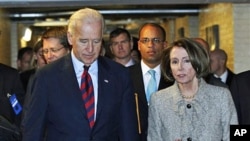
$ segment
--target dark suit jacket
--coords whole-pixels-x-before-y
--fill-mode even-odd
[[[131,75],[131,79],[132,78],[135,91],[138,95],[138,99],[139,109],[140,118],[141,132],[142,132],[140,136],[140,141],[145,141],[147,140],[147,136],[148,118],[148,103],[146,98],[145,87],[144,87],[142,71],[141,67],[141,63],[138,63],[134,65],[130,67],[129,67]],[[161,90],[162,89],[170,86],[173,85],[174,82],[167,82],[162,75],[160,81],[159,85],[158,90]]]
[[[15,114],[7,96],[7,93],[12,94],[16,94],[16,96],[21,105],[22,105],[23,101],[24,93],[22,85],[20,79],[18,71],[15,69],[10,67],[3,64],[0,64],[0,115],[4,116],[7,119],[12,123],[14,123],[19,126],[21,114],[17,115],[15,115]]]
[[[80,90],[72,63],[71,54],[70,54],[38,70],[35,75],[34,82],[29,109],[25,115],[23,122],[23,141],[41,141],[46,126],[46,141],[91,141],[89,140],[98,141],[119,141],[138,141],[137,122],[133,87],[129,75],[128,69],[119,64],[100,56],[98,59],[98,97],[96,119],[94,127],[90,129]]]
[[[28,83],[30,79],[31,76],[36,72],[36,68],[34,68],[29,70],[28,70],[20,73],[20,77],[23,87],[26,93],[27,89]]]
[[[229,88],[231,85],[232,80],[235,75],[230,69],[227,69],[228,73],[227,80],[226,78],[226,83],[228,86]]]
[[[211,73],[209,74],[208,75],[204,77],[204,80],[209,84],[222,87],[229,88],[227,84],[226,84],[217,78]]]
[[[246,71],[235,75],[231,83],[230,89],[232,94],[233,100],[234,100],[238,116],[239,124],[250,124],[250,71]]]

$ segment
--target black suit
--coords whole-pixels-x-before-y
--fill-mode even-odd
[[[23,103],[23,99],[24,93],[22,85],[20,79],[18,71],[15,69],[10,67],[3,64],[0,64],[0,115],[4,116],[7,119],[12,123],[14,123],[17,125],[21,124],[20,123],[20,119],[21,115],[20,113],[17,117],[14,112],[7,96],[7,93],[12,94],[16,94],[16,96],[18,100],[20,103],[21,104]]]
[[[35,71],[36,73],[36,68],[34,68],[29,70],[28,70],[21,73],[20,72],[20,77],[24,90],[27,91],[27,87],[31,76],[34,75]]]
[[[219,86],[223,87],[228,88],[228,85],[223,82],[217,78],[211,73],[209,74],[208,75],[204,77],[204,79],[207,83],[212,85]]]
[[[129,67],[131,75],[133,82],[135,93],[139,94],[138,95],[138,101],[140,117],[141,132],[142,132],[140,136],[140,141],[145,141],[147,140],[147,136],[148,118],[148,103],[146,98],[145,87],[144,87],[142,71],[141,67],[141,63],[138,63],[134,65]],[[160,81],[159,85],[158,90],[160,90],[167,87],[171,86],[173,83],[174,82],[168,82],[164,80],[163,76],[162,75]]]
[[[227,80],[226,78],[226,83],[228,86],[229,88],[231,85],[232,80],[235,75],[231,70],[227,69],[228,73]]]
[[[232,94],[233,100],[234,100],[238,116],[239,124],[250,124],[250,70],[235,75],[231,83],[230,89]]]
[[[99,141],[118,141],[118,137],[122,141],[138,141],[137,122],[135,104],[133,89],[130,78],[128,77],[129,73],[128,69],[117,63],[101,56],[98,59],[98,96],[96,118],[94,128],[90,129],[87,117],[87,112],[83,106],[83,102],[81,93],[72,61],[71,54],[69,54],[51,63],[36,71],[31,92],[32,94],[28,109],[23,120],[23,141],[35,141],[42,140],[42,135],[45,129],[47,132],[46,141],[88,141],[92,140]]]

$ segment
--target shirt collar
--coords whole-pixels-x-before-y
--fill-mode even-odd
[[[160,64],[158,65],[154,68],[149,68],[141,59],[141,63],[142,73],[143,75],[147,74],[147,72],[151,69],[155,70],[156,74],[159,75],[160,75]]]
[[[226,70],[220,77],[222,82],[224,82],[225,84],[227,76],[228,75],[228,71]]]
[[[73,51],[72,49],[71,54],[73,65],[73,66],[76,72],[83,72],[83,71],[84,67],[83,69],[84,64],[85,63],[83,63],[77,59],[73,52]],[[93,71],[97,71],[97,60],[95,60],[91,65],[89,69],[89,72]]]

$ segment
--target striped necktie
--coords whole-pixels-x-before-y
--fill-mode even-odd
[[[94,118],[95,111],[94,96],[94,92],[92,80],[90,74],[88,72],[89,66],[84,66],[84,71],[81,78],[81,87],[80,87],[82,95],[82,99],[83,99],[89,122],[90,127],[91,129],[94,125],[94,121],[95,123]]]

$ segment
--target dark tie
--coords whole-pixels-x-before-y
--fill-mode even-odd
[[[90,74],[88,72],[89,66],[84,66],[84,71],[81,78],[81,86],[80,88],[82,93],[82,97],[84,102],[85,108],[87,112],[87,116],[89,121],[90,128],[92,128],[94,124],[95,121],[94,120],[95,109],[94,100],[94,92],[93,85]]]

